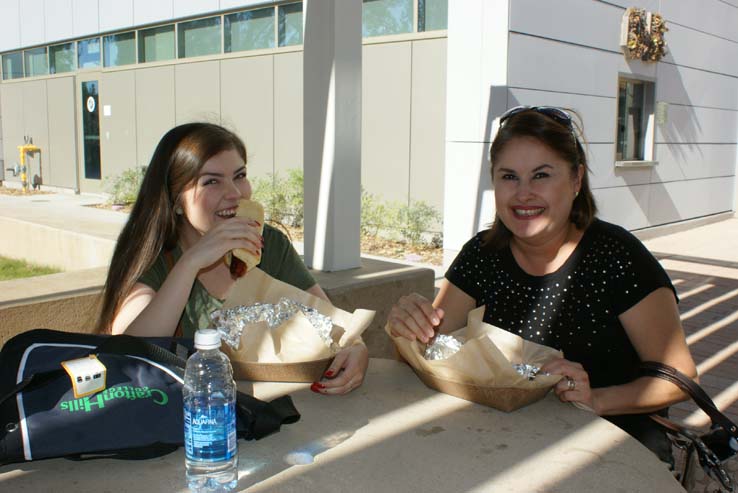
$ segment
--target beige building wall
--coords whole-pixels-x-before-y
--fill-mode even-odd
[[[20,157],[16,146],[24,144],[24,136],[32,137],[33,143],[41,148],[41,153],[26,154],[29,187],[34,175],[39,175],[45,185],[67,188],[76,188],[76,163],[74,82],[74,77],[59,77],[49,79],[40,79],[19,83],[3,84],[0,88],[0,98],[2,98],[2,132],[5,145],[3,151],[4,167],[8,168],[20,163]],[[12,172],[6,172],[5,180],[20,183],[21,179],[20,175],[13,177]]]
[[[49,176],[49,159],[48,151],[49,147],[48,120],[47,89],[46,80],[36,80],[23,85],[23,134],[31,138],[33,143],[42,149],[41,153],[26,154],[27,176],[29,187],[35,174],[42,178]],[[16,145],[24,144],[22,137]]]
[[[161,137],[171,128],[175,125],[175,73],[173,64],[165,66],[154,67],[135,70],[136,88],[135,92],[136,124],[134,130],[136,134],[137,150],[137,162],[141,165],[148,165],[154,150]]]
[[[2,98],[0,94],[0,181],[4,179],[5,173],[5,168],[4,151],[3,143],[2,120]]]
[[[147,165],[156,145],[164,133],[177,124],[198,120],[220,123],[235,130],[245,141],[249,156],[249,175],[256,177],[301,167],[303,150],[302,119],[303,81],[303,52],[296,51],[207,58],[195,61],[175,62],[143,67],[134,65],[90,74],[13,82],[0,84],[6,168],[18,160],[13,142],[23,143],[23,134],[30,134],[42,149],[44,184],[58,187],[77,188],[76,163],[81,161],[79,109],[75,94],[82,79],[98,78],[100,93],[100,131],[103,180],[98,189],[105,190],[104,178],[118,174],[130,167]],[[446,38],[431,38],[367,44],[363,47],[362,182],[365,189],[385,200],[406,203],[411,199],[423,200],[442,210],[443,204]],[[88,191],[90,183],[81,188]]]
[[[176,125],[195,121],[206,121],[218,124],[220,120],[220,62],[216,60],[190,63],[183,63],[175,65],[175,91],[176,113]]]
[[[412,46],[410,42],[365,45],[363,51],[362,124],[362,185],[366,191],[380,196],[389,201],[406,201],[409,188],[411,78]]]
[[[446,38],[417,41],[412,42],[412,80],[411,103],[410,161],[409,196],[415,200],[422,200],[438,209],[440,215],[443,211],[444,177],[446,93]],[[437,230],[441,231],[441,224],[436,224]]]
[[[243,58],[236,58],[220,61],[221,107],[221,121],[223,125],[237,133],[245,141],[248,158],[248,175],[253,176],[261,176],[272,172],[274,159],[274,115],[273,111],[274,91],[274,80],[273,75],[274,55]]]
[[[136,99],[136,77],[134,71],[117,71],[103,73],[100,82],[101,91],[100,100],[100,127],[102,176],[106,177],[118,175],[125,170],[141,165],[137,157],[136,105],[132,104]]]
[[[47,80],[49,145],[47,153],[49,173],[44,176],[44,183],[65,188],[75,189],[77,185],[76,172],[77,155],[75,124],[75,79],[72,75],[67,77],[59,77]]]
[[[3,154],[5,164],[5,168],[12,167],[16,163],[20,163],[16,146],[23,143],[24,128],[23,127],[23,85],[18,83],[14,84],[4,83],[0,87],[0,97],[2,100],[2,131],[4,143]],[[5,180],[12,182],[20,182],[20,176],[13,177],[12,172],[6,172]]]
[[[275,57],[275,93],[274,106],[275,110],[274,135],[274,167],[275,171],[283,175],[286,170],[292,168],[302,168],[303,157],[303,52],[292,52]]]

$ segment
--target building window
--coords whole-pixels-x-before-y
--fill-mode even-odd
[[[302,3],[293,3],[279,6],[278,13],[278,45],[281,47],[295,45],[303,44],[303,22]]]
[[[89,38],[91,39],[82,40],[77,42],[77,48],[78,68],[82,69],[100,67],[101,63],[100,56],[101,56],[100,43],[100,38]]]
[[[136,63],[135,32],[130,32],[106,36],[103,37],[103,63],[105,67],[112,67]]]
[[[623,78],[619,78],[616,153],[616,161],[636,161],[653,160],[654,104],[655,87],[652,82]]]
[[[447,29],[448,8],[448,0],[418,0],[418,32],[437,30],[443,30]]]
[[[228,53],[249,50],[274,48],[275,43],[274,28],[274,7],[241,12],[224,16],[224,51]]]
[[[3,80],[19,79],[23,77],[23,59],[21,51],[2,55],[2,72]]]
[[[48,68],[47,47],[41,47],[27,50],[24,50],[24,60],[25,76],[28,77],[48,75]]]
[[[217,54],[221,53],[221,21],[220,17],[212,17],[210,18],[191,21],[178,24],[178,58],[185,58]]]
[[[413,32],[413,0],[363,0],[362,11],[362,36],[367,37],[400,34]]]
[[[170,60],[175,58],[175,48],[174,25],[167,25],[138,31],[138,47],[139,63]]]
[[[68,72],[75,70],[75,56],[74,43],[66,43],[49,47],[49,53],[50,73],[52,74]]]

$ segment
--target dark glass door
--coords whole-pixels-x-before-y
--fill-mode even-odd
[[[99,100],[98,81],[85,81],[81,83],[82,101],[82,111],[84,158],[84,177],[87,179],[94,179],[99,180],[101,176],[99,106]]]

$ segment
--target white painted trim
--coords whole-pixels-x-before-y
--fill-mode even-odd
[[[658,161],[648,160],[644,160],[640,161],[615,161],[614,166],[617,168],[629,168],[640,167],[638,168],[647,167],[652,167],[658,165]]]

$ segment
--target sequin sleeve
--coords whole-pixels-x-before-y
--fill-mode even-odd
[[[613,298],[613,306],[616,314],[621,314],[634,306],[658,288],[667,287],[673,292],[677,302],[679,301],[676,291],[668,275],[658,261],[639,239],[626,230],[611,224],[612,228],[613,241],[619,245],[616,261],[619,267],[619,274],[616,279],[616,294]]]
[[[481,296],[480,285],[484,277],[484,273],[478,268],[479,264],[479,260],[483,253],[481,249],[481,235],[477,235],[465,244],[445,274],[446,279],[465,293],[475,299],[478,307]]]

